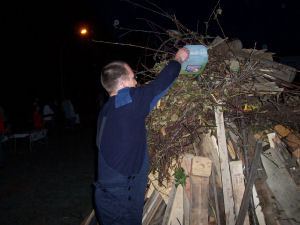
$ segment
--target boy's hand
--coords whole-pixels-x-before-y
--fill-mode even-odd
[[[177,52],[174,58],[174,60],[179,61],[177,62],[182,63],[188,59],[189,57],[190,52],[189,51],[187,48],[180,48]]]

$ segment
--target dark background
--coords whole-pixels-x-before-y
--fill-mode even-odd
[[[145,21],[136,18],[144,18],[152,21],[167,29],[177,29],[168,19],[124,1],[115,0],[63,1],[35,1],[11,1],[1,3],[1,62],[0,103],[4,108],[11,121],[20,124],[31,119],[33,98],[37,96],[43,101],[48,99],[60,101],[63,94],[71,97],[77,111],[82,115],[96,114],[98,109],[97,98],[103,91],[100,85],[99,76],[101,68],[104,64],[112,60],[119,59],[126,60],[135,69],[138,62],[145,52],[139,49],[121,46],[108,45],[91,42],[91,39],[135,44],[153,47],[157,47],[158,41],[143,33],[132,32],[124,36],[119,36],[125,32],[113,28],[114,20],[118,19],[121,27],[134,29],[151,30]],[[297,1],[287,0],[222,0],[219,5],[223,13],[218,17],[225,34],[228,38],[238,38],[242,41],[245,48],[252,48],[256,44],[256,49],[261,49],[263,44],[267,45],[269,51],[276,53],[278,57],[288,55],[299,55],[300,49],[298,42],[300,38],[298,22],[300,12]],[[152,2],[171,14],[175,14],[179,21],[188,28],[201,34],[206,30],[203,22],[207,21],[218,1],[214,0],[200,1],[179,1],[153,0]],[[209,25],[208,33],[212,36],[218,35],[222,37],[222,33],[215,20],[211,19]],[[90,34],[85,38],[79,35],[79,31],[82,26],[86,26]],[[150,7],[145,1],[135,1],[145,6]]]

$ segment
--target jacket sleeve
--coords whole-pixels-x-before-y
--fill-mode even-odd
[[[167,91],[177,78],[179,74],[181,68],[181,64],[178,62],[174,60],[172,60],[159,74],[155,80],[151,81],[148,85],[136,88],[135,89],[135,97],[137,100],[139,106],[144,109],[146,114],[148,114],[153,108],[159,100]]]

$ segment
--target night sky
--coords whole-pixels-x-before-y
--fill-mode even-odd
[[[142,50],[125,47],[100,44],[91,42],[90,39],[147,45],[154,48],[157,41],[150,39],[144,34],[133,32],[121,37],[124,32],[116,30],[113,26],[114,20],[118,19],[121,27],[136,29],[151,30],[144,21],[136,18],[142,18],[150,20],[168,29],[175,29],[174,24],[162,17],[124,1],[115,0],[103,1],[99,0],[73,1],[11,1],[1,4],[1,78],[0,103],[12,117],[18,117],[31,115],[33,97],[38,96],[42,100],[50,98],[60,100],[62,89],[65,94],[71,96],[78,110],[83,114],[97,110],[96,103],[97,95],[101,91],[99,79],[99,71],[104,64],[115,59],[126,60],[134,69],[142,54]],[[225,34],[230,38],[239,38],[246,48],[252,48],[256,42],[256,48],[261,49],[263,44],[267,45],[269,50],[280,55],[300,55],[300,46],[298,42],[300,40],[299,21],[300,10],[295,0],[221,0],[220,5],[222,12],[219,19]],[[180,1],[152,0],[160,7],[169,13],[174,14],[181,23],[193,31],[204,32],[204,25],[216,4],[218,0],[194,1]],[[215,21],[211,20],[207,34],[223,36]],[[86,39],[79,35],[80,26],[86,26],[89,30],[89,35]],[[146,1],[135,1],[147,6]]]

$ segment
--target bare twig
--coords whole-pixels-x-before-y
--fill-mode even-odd
[[[129,0],[121,0],[127,2],[131,4],[139,7],[152,12],[158,14],[171,20],[174,21],[172,17],[166,13],[165,12],[163,13],[158,12],[154,10],[148,8],[142,5]]]
[[[170,52],[166,52],[164,51],[151,48],[143,46],[133,45],[135,44],[129,44],[123,43],[113,42],[98,40],[92,40],[92,42],[99,43],[110,44],[115,45],[126,46],[139,48],[153,51],[158,51],[162,53],[173,55],[175,55],[175,54]]]

